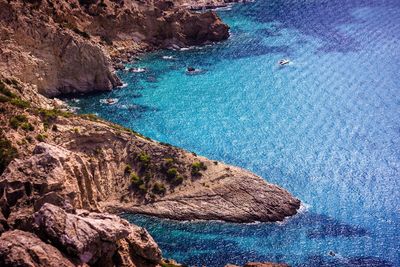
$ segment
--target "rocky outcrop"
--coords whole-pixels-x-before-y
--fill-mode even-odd
[[[0,266],[93,266],[155,266],[162,262],[161,252],[154,240],[145,229],[131,224],[114,215],[93,213],[83,210],[77,210],[74,214],[65,212],[62,208],[46,203],[39,211],[34,214],[30,230],[35,232],[35,234],[19,230],[9,231],[0,236]]]
[[[0,266],[16,267],[19,266],[56,267],[72,267],[77,266],[69,260],[57,249],[51,245],[47,244],[41,240],[34,234],[28,232],[17,230],[9,231],[1,235],[0,240]]]
[[[83,210],[77,210],[75,215],[65,212],[62,208],[46,203],[39,211],[34,214],[34,224],[38,229],[39,236],[46,240],[50,240],[53,244],[72,257],[77,259],[82,263],[87,263],[91,265],[100,262],[105,266],[111,266],[113,263],[113,256],[118,251],[120,241],[128,245],[133,257],[140,257],[156,264],[162,260],[161,252],[157,245],[145,229],[132,225],[125,221],[114,215],[93,213]]]
[[[46,202],[60,206],[67,210],[74,208],[82,208],[94,211],[107,210],[111,212],[128,211],[181,220],[205,219],[238,222],[271,221],[279,221],[296,213],[301,203],[284,189],[268,183],[263,179],[242,169],[217,162],[213,162],[207,159],[165,144],[146,139],[129,131],[96,119],[88,120],[72,115],[72,117],[59,116],[51,122],[58,131],[46,130],[47,142],[30,142],[24,150],[33,152],[22,159],[14,160],[0,178],[0,192],[3,192],[3,214],[8,215],[31,204],[36,211]],[[35,135],[44,133],[40,128],[43,117],[31,115],[30,122],[38,126],[36,132],[28,133],[22,130],[16,131],[11,129],[9,133]]]
[[[127,53],[126,60],[131,60],[133,54],[140,51],[172,46],[183,46],[201,44],[206,42],[221,41],[228,37],[228,28],[218,17],[215,13],[195,14],[180,6],[168,1],[113,1],[109,0],[80,1],[76,0],[60,1],[14,1],[0,0],[0,70],[2,74],[18,78],[22,81],[34,85],[34,90],[48,97],[52,97],[63,94],[110,90],[122,83],[113,71],[110,56],[116,58]]]

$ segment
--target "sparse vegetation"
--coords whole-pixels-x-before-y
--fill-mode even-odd
[[[128,164],[127,163],[124,169],[124,174],[130,174],[132,171],[132,167]]]
[[[166,189],[164,185],[164,184],[157,182],[153,185],[152,192],[156,194],[162,195],[166,193]]]
[[[150,155],[149,155],[145,152],[142,151],[139,155],[138,157],[138,161],[142,164],[142,166],[146,168],[147,167],[149,166],[151,159]]]
[[[58,128],[56,124],[55,123],[52,127],[52,131],[57,132],[58,130]]]
[[[192,164],[191,173],[193,176],[197,176],[201,175],[201,171],[203,171],[207,169],[207,166],[202,162],[195,162],[193,163]]]
[[[144,184],[143,180],[140,178],[136,172],[132,172],[130,176],[131,180],[131,184],[136,187],[138,187],[143,184]]]
[[[47,135],[43,134],[38,134],[36,137],[36,139],[40,142],[44,142],[47,137]]]
[[[177,168],[169,168],[166,173],[168,178],[172,179],[176,177],[178,175],[178,171]]]
[[[0,137],[0,174],[2,174],[8,165],[13,159],[17,157],[18,153],[17,149],[12,146],[11,142],[4,137]]]
[[[184,177],[180,175],[177,175],[172,182],[173,182],[174,185],[179,185],[183,183],[184,179]]]
[[[26,116],[24,115],[14,115],[16,116],[12,116],[9,120],[9,123],[10,127],[16,130],[21,124],[26,122],[28,121]]]
[[[16,95],[12,93],[6,86],[4,82],[0,80],[0,93],[10,98],[14,98],[15,96]]]
[[[27,122],[25,122],[21,124],[21,128],[26,131],[34,131],[34,127],[31,123]]]
[[[16,106],[20,108],[26,108],[30,107],[30,106],[29,102],[23,100],[19,98],[16,97],[10,100],[11,105],[12,103],[15,107]]]

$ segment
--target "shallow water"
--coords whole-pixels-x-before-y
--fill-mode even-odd
[[[147,73],[119,73],[128,86],[120,90],[82,98],[72,104],[80,107],[81,112],[92,113],[134,129],[157,140],[170,143],[209,157],[246,168],[287,189],[307,204],[307,211],[281,224],[264,224],[242,225],[210,222],[180,223],[133,215],[126,215],[131,221],[147,227],[159,243],[165,255],[188,264],[222,266],[227,263],[242,263],[249,260],[285,261],[296,266],[400,266],[400,180],[400,1],[288,0],[259,1],[252,3],[236,5],[220,14],[231,27],[231,38],[224,43],[182,51],[164,51],[148,55],[131,67],[148,67]],[[205,71],[196,75],[186,75],[185,70],[189,65]],[[117,98],[118,102],[111,106],[100,102],[105,98]],[[277,63],[282,58],[290,58],[291,64],[280,68]],[[334,251],[337,255],[329,256],[328,251]],[[174,56],[169,59],[162,56]]]

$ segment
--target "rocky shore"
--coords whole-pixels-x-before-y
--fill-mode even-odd
[[[173,266],[177,263],[164,260],[157,245],[145,229],[132,225],[116,216],[107,214],[128,211],[181,220],[207,219],[236,222],[279,221],[296,213],[301,203],[285,190],[247,171],[202,157],[187,151],[149,139],[133,131],[89,115],[78,115],[68,112],[60,100],[48,98],[63,94],[110,90],[121,83],[114,71],[114,66],[135,57],[138,52],[174,46],[198,45],[223,40],[229,37],[228,27],[213,12],[195,13],[188,11],[188,1],[176,1],[69,0],[63,1],[27,0],[8,1],[0,0],[0,125],[0,266]]]

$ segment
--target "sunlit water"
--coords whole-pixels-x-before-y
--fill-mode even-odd
[[[260,0],[254,3],[236,5],[230,10],[220,11],[220,15],[231,27],[231,39],[220,44],[183,51],[164,51],[148,55],[130,67],[146,67],[149,71],[141,73],[120,72],[120,76],[128,84],[125,88],[108,93],[81,98],[72,104],[81,108],[80,112],[96,113],[102,117],[134,129],[157,140],[167,142],[215,159],[246,168],[287,189],[308,205],[307,211],[281,224],[265,224],[239,225],[213,222],[180,223],[132,215],[126,215],[133,222],[147,227],[163,249],[164,255],[190,265],[222,266],[227,263],[242,263],[250,260],[281,261],[298,266],[400,266],[400,91],[400,1],[290,0]],[[186,75],[185,70],[189,65],[205,71],[196,75]],[[117,98],[119,103],[112,105],[103,104],[100,99]],[[283,58],[291,59],[291,63],[282,68],[276,63]],[[336,256],[327,255],[332,250]],[[162,56],[174,56],[167,60]]]

